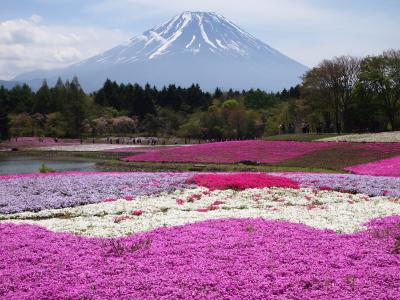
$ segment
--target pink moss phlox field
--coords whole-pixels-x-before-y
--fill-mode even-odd
[[[195,174],[192,178],[188,180],[188,183],[194,184],[205,187],[211,190],[225,190],[227,189],[242,190],[250,188],[281,187],[286,188],[299,188],[299,186],[296,182],[291,179],[283,177],[273,176],[263,173],[219,173],[209,174]]]
[[[263,163],[276,163],[300,156],[322,149],[330,147],[337,143],[310,142],[273,141],[249,140],[245,141],[219,142],[182,147],[161,148],[154,150],[149,150],[143,153],[124,158],[125,161],[142,161],[165,162],[190,162],[213,163],[233,163],[243,161],[253,161]]]
[[[383,196],[400,197],[400,177],[390,177],[366,175],[344,174],[318,173],[287,172],[286,172],[284,173],[268,173],[271,175],[289,178],[299,183],[301,187],[312,188],[316,188],[320,190],[332,190],[353,193],[362,193],[371,196]]]
[[[79,144],[81,140],[77,139],[58,139],[57,142],[52,138],[48,137],[43,137],[41,142],[38,137],[18,137],[17,140],[13,138],[9,141],[5,141],[1,143],[2,146],[9,147],[31,147],[44,146],[65,145],[70,145]]]
[[[356,234],[338,234],[332,231],[314,229],[301,224],[259,219],[233,219],[211,220],[173,228],[161,228],[151,232],[116,239],[85,238],[63,233],[54,233],[33,225],[0,224],[0,299],[224,299],[400,299],[400,255],[396,250],[396,239],[400,234],[400,216],[370,222],[370,229]]]
[[[381,160],[374,162],[353,166],[347,167],[345,170],[352,172],[356,174],[370,175],[381,176],[385,176],[400,177],[400,156],[390,158]]]

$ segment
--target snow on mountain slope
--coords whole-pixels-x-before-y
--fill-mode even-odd
[[[216,13],[194,12],[185,12],[151,29],[114,48],[64,69],[48,71],[36,71],[18,76],[14,80],[29,80],[43,78],[53,81],[59,76],[67,78],[77,74],[85,90],[93,90],[99,88],[107,77],[120,82],[136,82],[143,84],[147,82],[160,86],[172,83],[185,86],[194,83],[199,83],[201,87],[211,90],[216,87],[240,89],[257,88],[276,90],[296,84],[300,81],[300,77],[308,68],[282,54],[243,30],[224,17]]]

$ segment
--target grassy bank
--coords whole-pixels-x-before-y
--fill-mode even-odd
[[[89,160],[95,162],[99,170],[106,171],[159,171],[163,172],[174,171],[178,172],[193,171],[226,172],[314,172],[343,172],[343,171],[321,167],[312,167],[297,165],[298,166],[282,165],[273,165],[259,164],[255,165],[237,164],[210,164],[188,163],[170,163],[148,162],[127,162],[119,160],[120,158],[133,155],[138,153],[95,152],[73,152],[51,151],[38,151],[30,150],[28,151],[4,152],[0,152],[0,157],[21,156],[33,156],[38,158],[70,160]]]
[[[310,141],[314,141],[325,138],[339,136],[336,134],[283,134],[279,135],[269,136],[263,138],[263,140],[272,141],[305,141],[309,142]]]

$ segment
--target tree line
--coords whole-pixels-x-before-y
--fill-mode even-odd
[[[63,82],[60,78],[52,88],[44,81],[40,89],[35,92],[27,85],[18,85],[11,89],[0,88],[0,138],[5,139],[11,136],[41,136],[64,137],[98,136],[114,134],[132,135],[175,136],[210,139],[236,139],[253,138],[287,132],[311,131],[316,132],[359,132],[397,130],[400,126],[400,51],[390,50],[379,55],[362,58],[343,56],[324,61],[304,74],[301,84],[272,94],[261,90],[223,91],[218,88],[212,93],[204,91],[196,84],[185,88],[171,84],[160,89],[148,84],[141,86],[137,84],[119,84],[107,78],[102,88],[88,95],[82,89],[77,78]]]
[[[331,127],[336,132],[360,132],[375,131],[396,130],[400,129],[400,51],[391,50],[385,52],[378,56],[370,56],[362,59],[350,56],[343,56],[323,61],[316,67],[308,71],[303,77],[301,97],[303,101],[293,102],[294,107],[304,105],[306,110],[305,116],[316,126],[321,123],[324,128]],[[298,108],[293,111],[300,112]]]

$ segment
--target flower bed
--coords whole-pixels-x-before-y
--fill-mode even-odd
[[[33,299],[56,298],[64,299],[245,298],[280,299],[302,298],[307,299],[382,299],[396,299],[400,297],[400,199],[397,193],[400,178],[365,176],[347,174],[259,173],[72,173],[0,177],[0,299]]]
[[[301,156],[311,152],[330,147],[332,144],[320,142],[298,142],[270,141],[251,140],[247,141],[223,142],[186,146],[188,147],[178,147],[162,148],[153,150],[149,150],[144,153],[124,158],[125,161],[142,161],[165,162],[188,162],[211,163],[233,163],[243,161],[251,161],[263,163],[277,163],[289,159]]]
[[[125,238],[108,240],[83,238],[68,234],[57,234],[32,226],[0,225],[0,297],[7,299],[41,299],[45,298],[102,299],[216,298],[244,298],[285,299],[295,298],[310,299],[396,299],[400,298],[400,260],[396,238],[400,233],[400,217],[395,217],[373,223],[370,231],[347,235],[313,229],[303,225],[277,221],[239,219],[215,220],[179,227],[158,230]]]
[[[288,160],[283,163],[285,166],[330,169],[342,170],[349,166],[367,163],[400,155],[400,143],[339,143],[329,142],[330,147]]]
[[[370,175],[381,176],[389,176],[400,177],[400,156],[390,158],[374,162],[348,167],[345,170],[358,174]]]
[[[359,134],[343,135],[332,137],[331,137],[320,139],[317,141],[322,141],[341,142],[339,141],[348,142],[395,142],[400,143],[400,131],[395,131],[397,132],[389,132],[375,133]]]
[[[108,198],[122,198],[127,195],[135,196],[139,195],[159,193],[165,191],[169,191],[179,187],[185,187],[189,186],[184,182],[191,176],[187,173],[176,174],[162,173],[103,173],[89,172],[85,173],[75,172],[67,173],[54,173],[2,176],[0,182],[0,213],[13,213],[27,210],[30,211],[38,211],[48,208],[60,208],[101,202]]]
[[[292,180],[287,178],[271,176],[264,173],[229,173],[227,174],[197,174],[192,177],[188,182],[214,190],[216,189],[223,190],[229,189],[238,190],[242,190],[250,188],[278,187],[291,188],[299,188],[298,184]]]
[[[334,174],[312,173],[269,173],[272,175],[286,177],[298,182],[301,187],[305,187],[346,192],[355,194],[360,193],[372,196],[385,196],[400,197],[400,178],[390,177],[368,176],[349,174]]]
[[[307,189],[270,188],[258,189],[247,189],[242,191],[226,190],[220,190],[210,191],[204,188],[185,189],[157,195],[139,196],[131,200],[112,198],[100,203],[61,209],[43,210],[39,212],[23,212],[14,214],[0,215],[0,222],[26,223],[43,226],[54,231],[69,232],[81,235],[103,237],[125,236],[144,231],[148,231],[165,226],[183,225],[208,219],[231,218],[254,218],[277,219],[306,224],[313,227],[348,233],[364,230],[363,224],[372,219],[396,214],[400,215],[400,199],[385,197],[371,197],[361,194],[354,195],[332,191]]]

